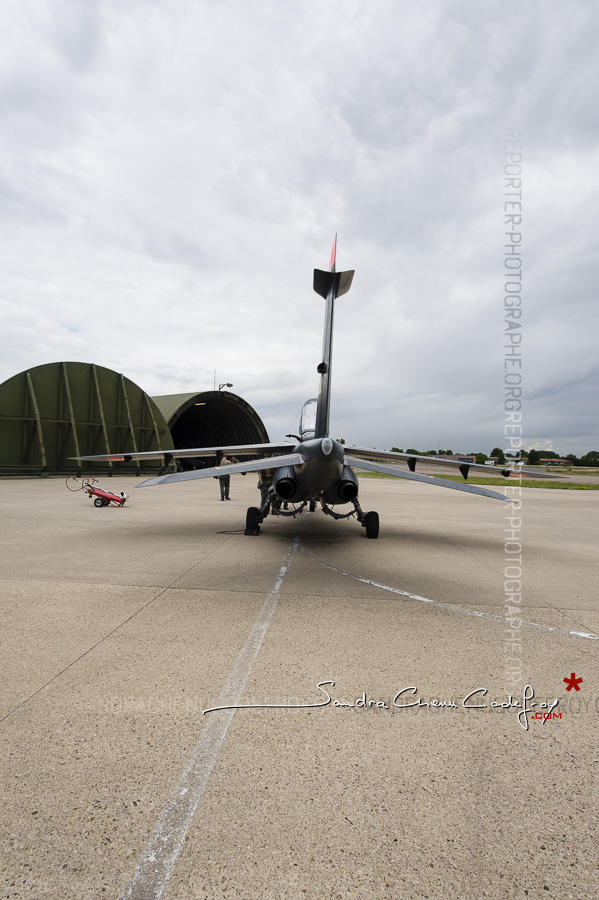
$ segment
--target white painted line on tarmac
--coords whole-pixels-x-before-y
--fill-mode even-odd
[[[169,800],[163,810],[122,897],[128,900],[160,900],[172,875],[178,858],[229,726],[235,713],[233,708],[214,713],[208,720],[185,768]],[[215,704],[219,706],[233,706],[238,705],[279,600],[282,587],[294,556],[300,544],[300,535],[305,520],[303,517],[300,528],[288,550],[274,583],[260,611],[244,646],[239,654]]]
[[[505,624],[510,620],[500,615],[475,610],[450,603],[431,599],[380,583],[351,573],[333,565],[321,559],[309,551],[300,543],[299,548],[302,552],[314,561],[334,572],[388,592],[403,596],[420,602],[432,604],[461,614],[478,617],[501,622]],[[599,640],[599,635],[580,631],[571,631],[537,623],[521,620],[522,626],[572,636],[593,640]]]

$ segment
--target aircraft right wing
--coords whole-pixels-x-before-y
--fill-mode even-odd
[[[475,494],[494,499],[498,499],[508,503],[514,502],[514,498],[509,498],[500,493],[478,485],[458,483],[441,478],[413,473],[399,470],[397,466],[390,466],[347,456],[344,460],[351,466],[356,468],[420,482]]]
[[[470,470],[489,476],[500,476],[508,478],[511,473],[533,477],[540,480],[546,479],[558,480],[559,476],[552,473],[542,473],[516,466],[511,468],[507,466],[488,466],[483,464],[459,461],[401,452],[380,450],[351,446],[344,446],[345,452],[350,454],[354,457],[374,461],[387,460],[399,463],[406,463],[410,472],[414,473],[417,467],[433,467],[444,470],[448,473],[460,473],[466,480]]]

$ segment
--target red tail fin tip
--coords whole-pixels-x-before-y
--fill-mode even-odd
[[[336,233],[335,236],[331,251],[329,266],[329,272],[336,272],[336,255],[337,237]]]

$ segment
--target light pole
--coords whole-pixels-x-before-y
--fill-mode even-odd
[[[232,383],[223,383],[219,385],[218,391],[222,390],[223,387],[231,388],[233,385]]]

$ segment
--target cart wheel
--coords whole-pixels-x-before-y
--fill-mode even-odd
[[[102,498],[97,497],[95,498],[94,499],[94,505],[99,508],[100,506],[101,508],[104,504],[104,500],[103,502]]]
[[[103,499],[102,501],[102,505],[104,506],[108,506],[110,505],[110,501],[106,499]]]

